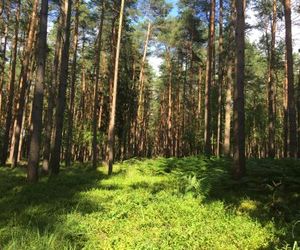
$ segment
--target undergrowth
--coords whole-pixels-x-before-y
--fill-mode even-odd
[[[38,184],[30,185],[26,183],[24,170],[0,168],[0,249],[155,249],[294,249],[298,249],[296,242],[300,240],[300,161],[286,160],[250,160],[247,164],[248,175],[239,182],[232,180],[230,173],[231,160],[200,157],[142,160],[132,159],[116,165],[113,176],[108,178],[103,167],[93,170],[87,165],[76,165],[69,169],[65,169],[55,178],[42,178]]]

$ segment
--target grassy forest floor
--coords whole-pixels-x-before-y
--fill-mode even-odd
[[[43,177],[37,185],[26,184],[24,169],[0,168],[0,249],[102,249],[292,249],[294,242],[300,239],[300,161],[284,160],[251,160],[247,162],[248,176],[238,182],[232,180],[230,176],[230,161],[225,159],[207,159],[203,157],[189,157],[181,159],[130,160],[116,165],[113,176],[108,179],[104,167],[94,171],[87,165],[77,165],[69,169],[63,169],[59,176],[49,179]]]

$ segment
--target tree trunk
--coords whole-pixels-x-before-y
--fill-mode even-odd
[[[211,87],[212,81],[213,55],[214,43],[215,27],[214,23],[215,19],[215,0],[211,0],[210,13],[209,33],[209,37],[207,55],[206,71],[205,92],[205,118],[204,116],[205,124],[204,140],[205,142],[205,154],[210,155],[211,153]]]
[[[9,141],[12,122],[13,104],[14,96],[15,82],[16,72],[17,56],[18,46],[18,42],[19,36],[18,38],[20,19],[20,10],[21,0],[18,0],[15,22],[15,31],[13,44],[12,49],[12,57],[10,74],[9,93],[8,99],[7,102],[7,113],[5,123],[5,130],[3,140],[1,156],[1,165],[4,165],[6,162],[8,154]]]
[[[172,64],[171,59],[170,48],[167,48],[167,61],[169,74],[168,79],[168,89],[167,94],[168,98],[167,107],[167,140],[166,157],[170,157],[171,156],[172,140],[172,99]]]
[[[8,33],[10,17],[10,13],[8,10],[7,17],[7,23],[5,24],[4,35],[4,43],[3,48],[1,52],[2,54],[1,53],[2,60],[0,66],[0,123],[1,123],[4,112],[2,112],[3,96],[3,89],[5,85],[5,74],[6,56],[7,47],[8,37]]]
[[[219,81],[218,92],[218,115],[217,140],[217,156],[221,156],[222,142],[222,104],[223,84],[223,34],[223,0],[220,0],[219,3],[220,6],[219,11],[219,60],[218,77]]]
[[[53,114],[55,103],[56,91],[55,91],[58,85],[58,77],[60,62],[60,58],[62,43],[61,34],[62,36],[62,19],[61,14],[58,18],[58,22],[59,24],[56,37],[55,48],[54,58],[51,71],[51,78],[48,84],[48,96],[47,100],[48,100],[47,114],[44,122],[45,126],[45,131],[43,159],[43,171],[46,173],[50,172],[49,171],[49,164],[51,149],[51,143],[53,127]]]
[[[62,13],[63,22],[64,28],[63,37],[62,41],[63,43],[60,62],[61,61],[60,69],[59,84],[56,113],[55,118],[55,128],[54,143],[52,152],[50,160],[50,164],[51,174],[54,175],[58,174],[60,169],[61,148],[62,140],[62,134],[64,118],[66,99],[66,92],[68,77],[69,53],[70,32],[71,14],[71,8],[72,0],[64,0],[64,5]]]
[[[75,96],[75,90],[77,63],[77,58],[78,40],[79,18],[80,13],[79,10],[79,0],[76,0],[75,5],[75,12],[76,10],[75,18],[73,44],[74,51],[73,56],[72,62],[71,77],[71,82],[70,99],[70,103],[68,111],[68,127],[67,132],[66,147],[66,151],[65,160],[66,166],[70,166],[71,162],[71,151],[73,143],[73,124]]]
[[[151,24],[149,21],[146,38],[144,46],[144,51],[142,60],[141,65],[141,69],[139,79],[139,91],[138,102],[137,121],[137,141],[138,145],[135,146],[138,148],[138,154],[140,154],[142,149],[140,147],[141,141],[142,139],[143,127],[142,125],[144,121],[144,117],[145,113],[144,108],[144,96],[145,88],[144,81],[145,81],[144,77],[144,73],[146,61],[148,46],[149,41],[151,32]]]
[[[232,61],[230,60],[229,62],[227,76],[226,96],[225,107],[225,122],[224,135],[224,139],[223,152],[225,156],[230,156],[230,149],[231,129],[231,122],[232,102],[232,81],[233,83],[232,74]]]
[[[20,91],[18,101],[16,120],[16,125],[14,133],[14,142],[12,162],[12,167],[16,166],[18,159],[18,152],[20,140],[20,137],[22,129],[22,121],[25,103],[25,99],[26,91],[28,87],[28,70],[30,65],[30,61],[33,48],[35,33],[36,35],[37,15],[37,10],[39,2],[38,0],[34,0],[31,19],[29,29],[27,40],[25,48],[21,71],[20,80],[19,87],[20,85]]]
[[[289,152],[289,157],[296,158],[297,156],[297,141],[296,118],[295,101],[294,92],[294,84],[293,59],[292,36],[291,11],[291,0],[284,0],[285,21],[286,35],[285,41],[286,43],[286,48],[287,70],[287,81],[288,79],[287,88],[287,102],[289,129],[289,134],[288,138],[289,146],[288,150]]]
[[[273,13],[271,31],[271,47],[269,63],[270,63],[269,68],[269,72],[268,93],[268,123],[269,121],[268,130],[268,155],[271,159],[275,157],[275,103],[275,92],[274,88],[275,80],[275,60],[275,52],[276,54],[275,48],[276,40],[277,18],[277,1],[273,0]]]
[[[297,104],[298,120],[298,126],[297,128],[298,132],[297,137],[298,135],[298,158],[300,158],[300,72],[299,70],[298,81],[298,91]]]
[[[47,53],[47,31],[48,9],[48,0],[42,0],[41,6],[40,19],[40,25],[38,41],[37,68],[36,82],[32,110],[32,124],[33,128],[31,136],[29,156],[28,162],[27,177],[29,182],[36,182],[38,179],[38,169],[40,154],[40,149],[42,126],[43,104],[43,99],[45,76],[45,68]]]
[[[114,73],[114,80],[113,89],[112,100],[110,118],[109,124],[108,139],[108,174],[111,175],[113,171],[114,152],[114,148],[115,122],[116,106],[117,94],[117,90],[119,62],[120,48],[122,31],[123,23],[123,17],[125,0],[122,0],[121,3],[120,16],[119,21],[118,36],[116,52],[115,66]]]
[[[99,115],[103,115],[98,113],[98,94],[98,89],[100,81],[101,58],[102,48],[102,40],[103,26],[105,11],[104,1],[102,1],[102,5],[101,8],[102,10],[101,17],[98,34],[98,44],[96,50],[96,58],[95,62],[96,68],[96,75],[94,93],[93,117],[93,129],[92,150],[92,154],[93,168],[97,168],[98,154],[97,137],[98,123]],[[103,93],[103,87],[101,88],[100,99],[100,105],[102,105]],[[101,125],[100,123],[99,128]]]
[[[233,172],[234,178],[238,179],[245,175],[246,170],[245,163],[245,129],[244,90],[244,77],[245,61],[244,63],[245,55],[245,1],[235,0],[236,14],[236,31],[235,35],[236,49],[236,72],[234,94],[234,161]]]

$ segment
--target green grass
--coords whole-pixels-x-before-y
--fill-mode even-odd
[[[230,179],[230,161],[225,159],[207,159],[203,157],[190,157],[181,159],[130,160],[116,165],[114,175],[108,179],[103,168],[93,170],[87,166],[77,165],[70,169],[63,169],[60,175],[55,178],[44,178],[36,185],[26,184],[24,169],[14,169],[0,168],[0,249],[38,249],[201,249],[292,249],[295,242],[300,240],[300,161],[284,160],[249,160],[247,166],[249,175],[239,182]]]

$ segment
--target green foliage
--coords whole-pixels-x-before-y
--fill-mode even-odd
[[[298,249],[296,242],[300,235],[299,213],[300,197],[299,193],[300,183],[299,179],[300,173],[299,162],[291,160],[252,160],[248,162],[248,176],[238,182],[231,179],[230,172],[231,160],[224,159],[197,157],[190,157],[179,159],[174,158],[168,159],[160,158],[152,160],[142,160],[132,159],[116,165],[114,175],[109,178],[103,173],[107,171],[101,167],[94,171],[87,165],[76,165],[71,169],[63,169],[61,175],[50,179],[44,178],[36,185],[26,184],[23,169],[0,169],[0,249],[7,249]]]

